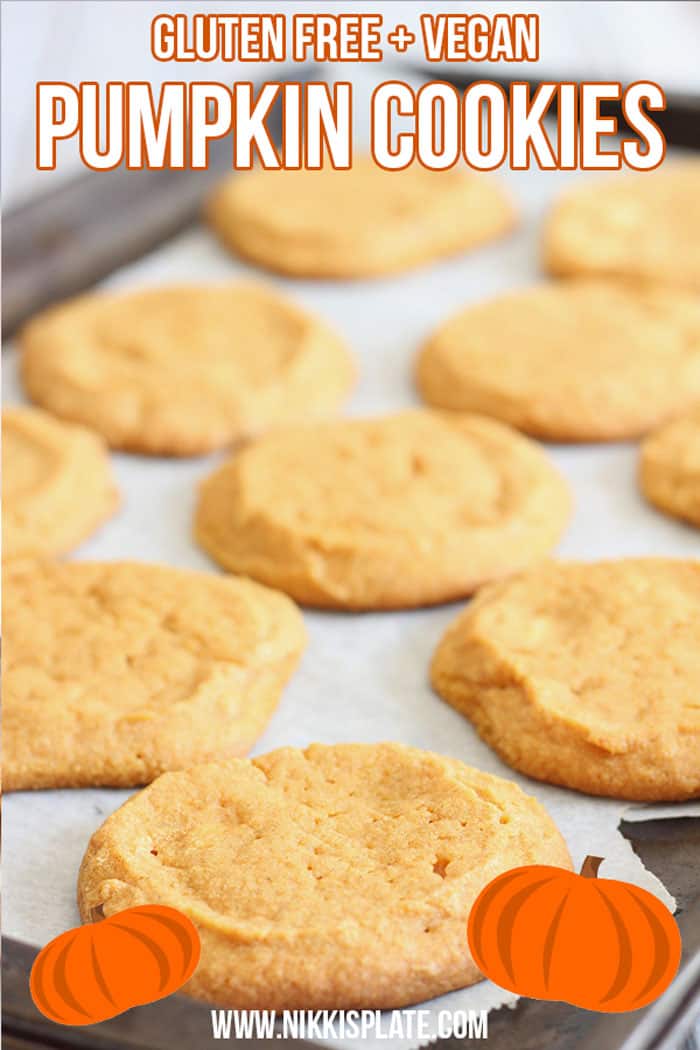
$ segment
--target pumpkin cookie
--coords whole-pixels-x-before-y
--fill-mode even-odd
[[[432,172],[417,166],[395,172],[382,170],[368,156],[354,159],[352,170],[259,171],[231,176],[219,186],[208,203],[207,213],[211,226],[230,250],[268,269],[294,275],[326,278],[374,276],[403,270],[471,248],[502,235],[514,226],[514,210],[498,184],[491,177],[460,170]]]
[[[98,437],[83,427],[66,424],[39,410],[13,406],[2,412],[2,546],[4,558],[51,556],[66,553],[76,546],[114,513],[119,501],[118,493],[112,478],[106,448]]]
[[[253,285],[154,288],[136,293],[87,295],[42,313],[22,331],[22,376],[31,399],[60,416],[89,425],[102,434],[112,447],[145,453],[183,456],[203,454],[276,422],[326,414],[337,408],[353,383],[354,367],[342,341],[322,323],[272,292]]]
[[[278,587],[305,604],[346,609],[388,609],[439,603],[467,595],[486,580],[507,574],[544,556],[556,543],[569,516],[570,498],[566,484],[538,447],[501,424],[479,417],[413,410],[382,418],[340,421],[282,429],[246,446],[202,484],[194,529],[199,543],[224,567]]]
[[[647,499],[662,510],[674,516],[700,526],[700,406],[691,413],[662,427],[650,435],[642,445],[639,469],[640,487]]]
[[[509,765],[532,777],[592,794],[646,801],[700,798],[700,562],[651,558],[584,564],[551,564],[486,588],[449,629],[432,660],[432,681],[437,692],[473,722],[479,733]]]
[[[545,265],[554,275],[595,274],[664,282],[700,292],[700,160],[667,164],[656,172],[621,175],[615,178],[572,188],[555,206],[547,224],[544,247]]]
[[[4,782],[6,790],[104,785],[125,787],[146,783],[165,770],[180,768],[191,763],[246,753],[263,730],[304,647],[305,634],[300,615],[288,598],[249,581],[138,563],[21,563],[11,566],[4,579]]]
[[[199,927],[201,962],[183,991],[222,1007],[241,1009],[312,1009],[391,1008],[419,1002],[478,981],[481,976],[467,953],[466,918],[479,892],[493,877],[512,867],[536,863],[571,868],[564,840],[542,807],[514,784],[467,767],[459,761],[395,744],[351,744],[280,750],[252,759],[205,765],[165,775],[121,806],[93,836],[79,872],[78,901],[84,922],[139,904],[175,906]]]
[[[700,302],[689,293],[658,287],[637,288],[621,283],[581,279],[538,286],[469,307],[442,325],[424,347],[417,362],[417,384],[425,401],[440,408],[482,412],[505,421],[530,434],[555,441],[602,441],[635,438],[700,398]]]

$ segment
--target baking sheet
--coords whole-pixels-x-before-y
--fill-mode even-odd
[[[606,857],[601,876],[628,879],[657,893],[671,907],[673,902],[664,888],[643,866],[617,828],[623,812],[642,820],[658,815],[700,815],[700,805],[629,807],[620,801],[597,799],[531,781],[512,772],[478,738],[467,721],[430,691],[426,674],[433,648],[460,607],[453,605],[428,610],[372,614],[304,613],[311,639],[302,663],[255,752],[286,745],[304,746],[311,742],[398,740],[459,758],[486,771],[514,779],[544,804],[564,834],[577,867],[588,853]],[[346,337],[358,360],[360,379],[346,411],[359,416],[401,408],[416,402],[411,380],[413,355],[434,326],[461,305],[537,280],[539,234],[543,212],[563,185],[581,174],[537,171],[505,174],[523,217],[518,231],[503,241],[466,256],[396,278],[348,283],[281,280],[261,274],[227,256],[203,228],[183,236],[107,281],[108,286],[133,287],[171,282],[225,280],[242,276],[266,280],[297,301],[322,315]],[[4,799],[4,933],[38,946],[79,921],[74,895],[77,869],[91,833],[130,795],[127,791],[86,790],[13,794]],[[605,446],[549,447],[550,455],[573,486],[576,514],[558,550],[561,556],[587,560],[628,555],[700,556],[700,533],[655,512],[640,497],[635,484],[636,446],[622,444]],[[192,543],[190,529],[197,482],[211,471],[221,456],[179,461],[114,454],[114,469],[124,502],[118,516],[74,555],[79,558],[134,559],[218,571]],[[430,1003],[433,1019],[441,1009],[482,1009],[514,1001],[515,997],[486,982]],[[6,353],[3,383],[6,404],[22,400],[15,352]]]

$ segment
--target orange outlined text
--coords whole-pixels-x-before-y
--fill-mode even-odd
[[[270,82],[257,86],[245,81],[228,86],[214,82],[165,82],[156,98],[148,82],[71,85],[60,81],[37,84],[36,166],[41,170],[55,169],[61,142],[75,137],[84,165],[94,170],[108,170],[123,163],[130,168],[207,168],[211,141],[227,137],[231,138],[231,168],[246,170],[259,163],[263,168],[348,168],[352,161],[352,85],[348,82]],[[658,167],[665,154],[665,140],[652,115],[666,106],[664,92],[656,83],[639,81],[625,88],[618,82],[562,83],[544,82],[533,92],[527,82],[512,81],[509,90],[487,80],[473,82],[461,93],[450,84],[434,80],[416,89],[398,80],[379,84],[371,99],[371,151],[378,165],[396,171],[416,162],[434,171],[450,168],[461,160],[476,170],[491,170],[506,164],[517,171],[536,166],[546,170],[601,170],[628,167],[642,171]],[[631,134],[619,135],[618,120],[601,112],[603,103],[618,101]],[[281,138],[270,133],[270,118],[276,106],[281,107]]]
[[[639,81],[624,89],[618,82],[585,82],[580,84],[544,82],[533,93],[528,82],[513,81],[507,93],[499,84],[484,80],[471,83],[461,94],[449,83],[431,82],[416,89],[400,81],[385,81],[374,90],[371,103],[372,151],[376,164],[388,170],[400,170],[415,162],[431,170],[446,170],[461,160],[476,170],[491,170],[505,165],[517,171],[535,167],[545,170],[567,170],[576,167],[586,170],[620,169],[623,165],[643,172],[659,167],[665,155],[666,140],[649,112],[666,108],[664,92],[656,83]],[[619,102],[631,133],[618,137],[618,119],[600,113],[603,102]]]
[[[425,13],[420,16],[421,31],[425,58],[431,62],[462,62],[499,61],[512,62],[535,61],[539,58],[539,17],[534,14],[496,14],[491,17],[479,14],[470,15],[454,13]]]
[[[479,14],[432,9],[421,12],[411,27],[378,12],[295,13],[252,12],[236,14],[160,13],[150,21],[150,48],[158,63],[256,62],[261,63],[379,63],[391,49],[405,52],[410,40],[429,62],[505,62],[513,76],[468,81],[462,91],[439,78],[417,86],[391,79],[378,84],[370,99],[371,153],[378,166],[398,171],[415,163],[438,172],[462,162],[477,170],[538,168],[546,170],[616,170],[624,166],[640,171],[654,170],[663,161],[667,144],[653,114],[667,106],[663,89],[652,81],[637,81],[625,87],[619,82],[542,82],[533,89],[531,81],[518,75],[516,64],[536,61],[540,55],[540,17],[530,12]],[[150,82],[41,82],[36,85],[36,168],[54,170],[68,142],[76,145],[84,166],[99,171],[124,165],[128,168],[206,169],[212,141],[230,140],[231,168],[348,168],[352,165],[353,91],[351,80],[309,82],[301,77],[254,84],[246,79],[225,83],[190,77],[167,80],[156,89]]]
[[[64,82],[43,82],[36,85],[36,167],[42,171],[56,168],[59,142],[75,137],[84,165],[93,170],[108,170],[123,163],[130,168],[208,168],[210,142],[226,137],[231,138],[231,168],[246,170],[257,164],[265,168],[300,167],[319,168],[326,163],[340,170],[352,166],[352,107],[351,86],[348,82],[320,83],[269,82],[259,86],[240,81],[230,87],[214,82],[164,83],[156,99],[148,84],[112,82],[102,86],[90,81],[75,86]],[[281,106],[281,145],[270,130],[270,119],[275,106]]]

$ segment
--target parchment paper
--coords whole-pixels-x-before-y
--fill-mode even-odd
[[[623,878],[650,889],[672,907],[674,902],[659,881],[645,869],[617,828],[626,805],[532,782],[510,770],[478,738],[468,722],[431,692],[427,678],[428,663],[437,641],[460,607],[453,605],[425,611],[355,615],[304,613],[310,634],[309,650],[255,752],[282,746],[324,742],[397,740],[457,757],[484,770],[513,779],[542,802],[563,831],[577,867],[588,853],[606,857],[600,876]],[[432,328],[460,306],[537,279],[540,217],[565,183],[582,175],[536,172],[505,175],[524,218],[517,232],[499,243],[448,262],[395,278],[356,282],[288,281],[257,273],[226,255],[204,229],[187,234],[106,282],[120,287],[253,276],[272,282],[292,298],[323,315],[346,336],[359,362],[360,380],[347,410],[353,416],[401,408],[417,401],[411,382],[412,358]],[[13,794],[4,799],[4,933],[39,946],[78,921],[75,897],[76,872],[91,833],[129,796],[129,791],[85,790]],[[700,556],[700,533],[662,516],[642,501],[635,484],[636,446],[620,444],[607,446],[549,447],[549,453],[573,486],[577,511],[558,552],[563,556],[587,560],[628,555]],[[220,456],[178,461],[115,454],[113,462],[123,501],[120,513],[76,553],[76,557],[106,559],[128,558],[217,571],[191,541],[190,525],[197,481],[211,471]],[[484,1009],[513,1001],[515,997],[485,982],[432,1002],[431,1009]],[[21,400],[14,353],[5,354],[4,392],[6,403]],[[658,815],[700,815],[700,806],[631,807],[638,820]]]

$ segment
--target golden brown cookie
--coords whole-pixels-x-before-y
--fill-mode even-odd
[[[343,342],[323,323],[262,286],[238,285],[165,287],[119,294],[90,294],[46,311],[29,324],[22,333],[22,376],[31,399],[62,417],[87,424],[102,434],[112,447],[153,454],[185,456],[201,454],[223,446],[271,424],[327,414],[338,408],[352,384],[355,369]]]
[[[641,490],[649,501],[667,513],[696,525],[700,526],[700,407],[696,407],[694,411],[661,427],[648,436],[642,445],[639,466],[639,479]]]
[[[416,165],[396,173],[379,168],[367,155],[355,159],[351,170],[258,171],[231,176],[218,187],[208,203],[207,214],[210,223],[228,249],[266,268],[288,274],[326,278],[374,276],[400,271],[474,247],[510,231],[514,224],[514,209],[497,182],[489,176],[457,169],[435,173]]]
[[[246,574],[283,590],[304,604],[347,609],[388,609],[444,602],[469,594],[483,582],[519,569],[544,556],[557,543],[570,513],[570,498],[566,484],[538,447],[505,426],[486,419],[417,409],[375,419],[338,421],[277,430],[248,445],[202,484],[195,520],[195,536],[203,548],[226,569]]]
[[[83,922],[109,916],[122,909],[147,903],[177,907],[198,926],[202,960],[183,991],[222,1007],[242,1009],[319,1009],[390,1008],[423,1001],[481,979],[468,951],[465,922],[476,896],[488,881],[511,867],[533,863],[572,867],[564,841],[544,809],[512,783],[474,770],[458,761],[396,744],[315,745],[303,751],[288,747],[257,758],[201,766],[163,776],[112,814],[92,838],[79,873],[78,898]]]
[[[2,558],[49,556],[66,553],[92,534],[94,530],[113,514],[119,502],[119,496],[112,477],[106,448],[100,438],[83,427],[66,424],[39,410],[25,407],[7,407],[2,414]]]
[[[595,274],[662,282],[700,292],[700,160],[667,163],[655,172],[627,174],[573,188],[555,205],[547,223],[544,246],[545,265],[554,275]]]
[[[600,441],[636,438],[700,398],[700,301],[690,293],[659,287],[637,287],[619,282],[583,279],[539,285],[471,306],[442,324],[419,354],[416,373],[418,389],[429,404],[446,409],[481,412],[503,420],[532,435],[557,441]]]
[[[436,691],[471,720],[482,737],[512,767],[535,778],[593,794],[648,801],[700,798],[700,562],[654,558],[591,563],[551,564],[485,588],[451,626],[436,651],[432,665],[432,680]]]
[[[126,787],[146,783],[162,772],[192,763],[246,753],[264,728],[306,644],[301,615],[286,597],[249,581],[134,562],[17,564],[5,573],[3,590],[5,647],[3,677],[4,789],[9,790],[106,785]]]

